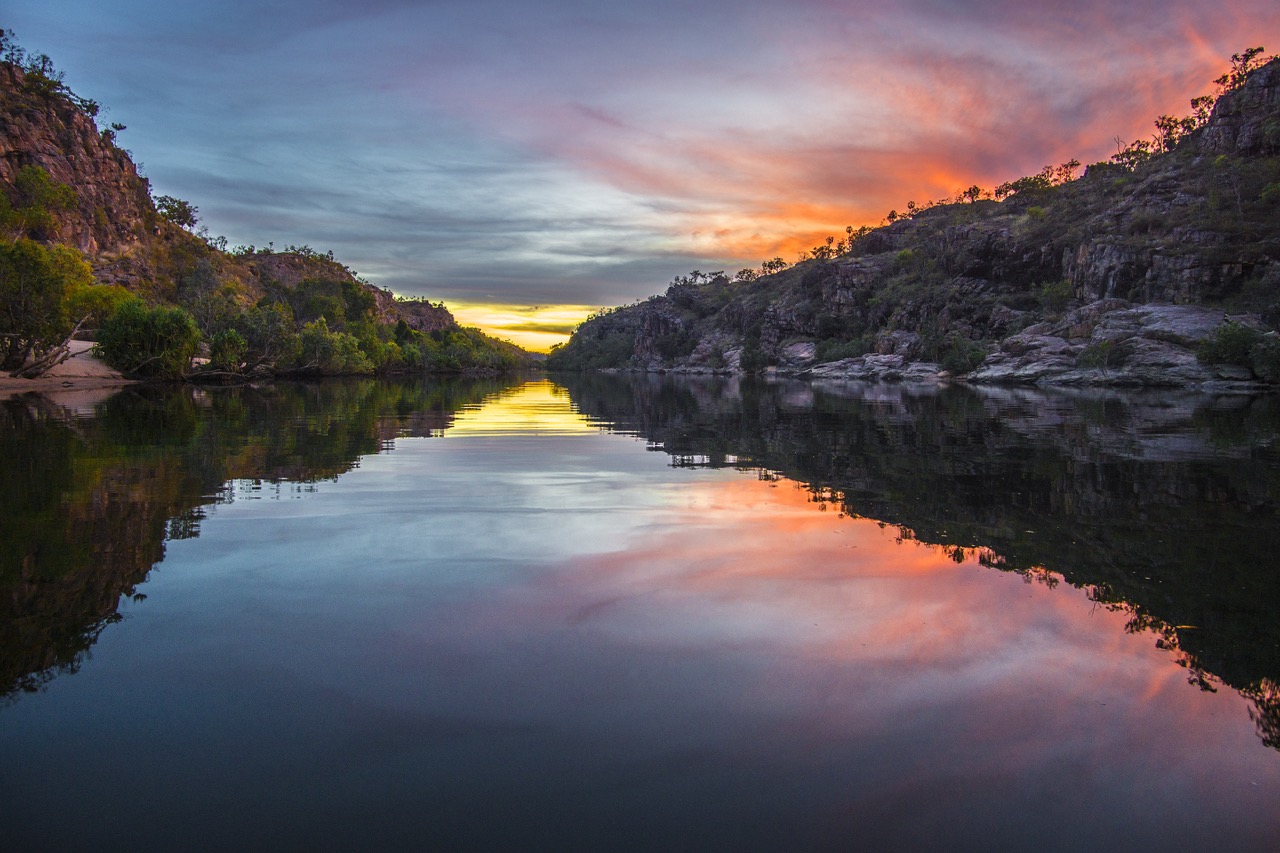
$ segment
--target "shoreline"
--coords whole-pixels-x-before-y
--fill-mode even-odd
[[[31,393],[37,393],[47,396],[118,388],[136,384],[137,380],[128,379],[92,354],[93,343],[86,341],[70,341],[71,356],[67,360],[51,369],[43,376],[31,379],[19,379],[0,373],[0,399]]]

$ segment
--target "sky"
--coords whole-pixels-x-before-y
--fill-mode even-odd
[[[1149,135],[1156,115],[1189,113],[1189,98],[1210,92],[1232,53],[1257,45],[1280,51],[1280,11],[1273,0],[1077,0],[1070,4],[1032,0],[788,0],[656,0],[627,4],[580,0],[216,0],[9,0],[0,21],[29,52],[49,53],[73,90],[108,107],[98,121],[126,124],[119,137],[159,194],[173,195],[197,205],[202,224],[234,245],[311,245],[398,294],[443,300],[461,321],[534,349],[547,349],[592,310],[646,298],[690,270],[733,272],[779,255],[786,260],[851,226],[879,224],[889,209],[949,196],[974,183],[987,188],[1075,157],[1086,164],[1110,157],[1121,141]]]

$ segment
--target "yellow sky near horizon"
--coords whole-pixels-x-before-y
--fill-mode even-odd
[[[456,302],[446,305],[460,325],[477,327],[490,336],[509,341],[532,352],[547,353],[554,344],[566,342],[574,328],[594,312],[600,310],[600,306],[573,305],[530,305]]]

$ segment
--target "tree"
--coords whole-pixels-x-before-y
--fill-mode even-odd
[[[168,195],[164,195],[155,199],[156,210],[165,219],[179,226],[189,230],[195,227],[198,221],[197,216],[198,208],[188,202]]]
[[[26,360],[62,343],[80,318],[71,318],[69,310],[71,299],[77,291],[92,287],[92,272],[77,250],[62,245],[44,246],[30,239],[20,239],[9,243],[0,243],[0,336],[0,366],[11,370],[21,367]]]
[[[214,335],[210,341],[210,366],[214,369],[234,373],[239,372],[248,348],[247,341],[234,329],[228,328]]]
[[[186,375],[201,340],[201,334],[192,316],[181,308],[148,307],[139,298],[131,298],[123,303],[103,325],[98,334],[98,349],[109,364],[124,373],[166,379],[178,379]]]
[[[58,227],[58,214],[73,209],[78,202],[78,196],[71,187],[53,180],[47,171],[37,166],[27,165],[18,171],[9,194],[0,193],[0,227],[14,237],[29,237],[39,240],[48,240],[56,235]]]
[[[1231,56],[1232,68],[1214,81],[1223,94],[1232,91],[1243,85],[1249,74],[1260,62],[1259,58],[1266,50],[1261,46],[1257,46]]]

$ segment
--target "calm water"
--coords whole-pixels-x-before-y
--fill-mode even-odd
[[[249,389],[131,389],[110,397],[0,400],[0,830],[7,850],[480,849],[1275,849],[1280,818],[1280,402],[1252,400],[571,377],[554,382],[334,383]]]

